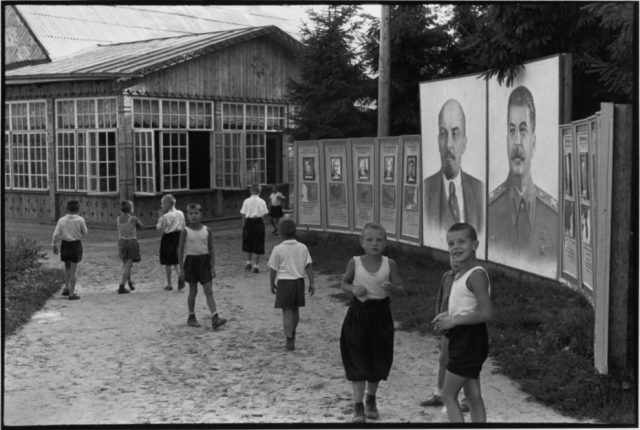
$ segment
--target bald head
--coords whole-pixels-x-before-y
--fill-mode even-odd
[[[438,117],[438,141],[442,167],[442,171],[448,179],[454,179],[459,174],[462,155],[466,147],[466,128],[465,124],[466,120],[462,107],[458,101],[454,99],[449,99],[443,104]]]

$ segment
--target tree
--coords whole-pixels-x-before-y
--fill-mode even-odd
[[[356,33],[363,21],[356,18],[359,8],[355,6],[336,5],[327,7],[320,12],[308,11],[313,27],[304,22],[301,30],[304,47],[300,60],[300,79],[288,82],[289,98],[300,108],[292,118],[297,126],[292,131],[296,139],[316,139],[366,136],[375,134],[375,121],[363,106],[367,105],[370,101],[367,97],[371,80],[365,73],[364,66],[358,61],[354,46]]]

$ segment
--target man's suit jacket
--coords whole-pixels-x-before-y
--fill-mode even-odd
[[[427,225],[424,227],[435,229],[439,232],[438,236],[444,236],[447,230],[455,221],[450,211],[442,178],[442,171],[438,172],[424,180],[424,200],[425,214]],[[479,236],[484,229],[484,196],[485,190],[483,182],[461,171],[461,179],[463,191],[464,205],[464,217],[465,221],[475,227]]]

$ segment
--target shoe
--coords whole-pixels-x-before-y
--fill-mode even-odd
[[[365,407],[365,414],[367,419],[377,419],[379,418],[379,414],[377,408],[376,401],[376,397],[373,395],[368,395],[366,396]]]
[[[169,291],[173,290],[173,287],[168,285],[164,287],[164,290]]]
[[[185,282],[183,281],[179,281],[178,284],[178,290],[181,290],[185,288]]]
[[[215,314],[212,318],[212,328],[215,330],[226,323],[227,321],[227,319],[218,317],[218,314]]]
[[[189,326],[196,327],[201,327],[201,325],[197,320],[195,316],[196,315],[189,315],[188,318],[187,323]]]
[[[360,403],[355,403],[354,405],[354,409],[352,417],[352,423],[366,423],[366,418],[364,409],[364,405],[361,401]]]
[[[121,285],[120,285],[118,290],[117,291],[118,294],[127,294],[131,292],[125,288],[124,284],[123,284]]]
[[[440,396],[436,394],[434,394],[431,398],[420,403],[420,406],[427,407],[432,407],[443,406],[444,404]]]
[[[287,337],[286,340],[286,349],[290,351],[291,351],[295,350],[295,342],[293,338],[291,337]]]
[[[134,283],[130,282],[128,282],[129,287],[130,291],[135,291],[135,288]]]
[[[78,295],[74,293],[75,294],[69,295],[68,300],[78,300],[80,299],[80,295],[79,297]]]
[[[469,412],[470,409],[466,398],[462,398],[462,400],[460,403],[460,408],[462,412]]]
[[[253,273],[259,273],[259,269],[258,267],[254,267],[253,269]]]
[[[252,267],[250,263],[247,263],[244,268],[246,269],[244,270],[250,271]]]
[[[63,288],[61,295],[64,296],[69,296],[69,289],[67,288]]]

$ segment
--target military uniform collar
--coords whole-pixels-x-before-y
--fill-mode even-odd
[[[536,188],[534,183],[531,181],[522,194],[513,181],[510,181],[507,192],[513,209],[512,211],[514,224],[515,222],[515,218],[521,209],[528,211],[527,212],[532,225],[533,225],[536,207]]]

